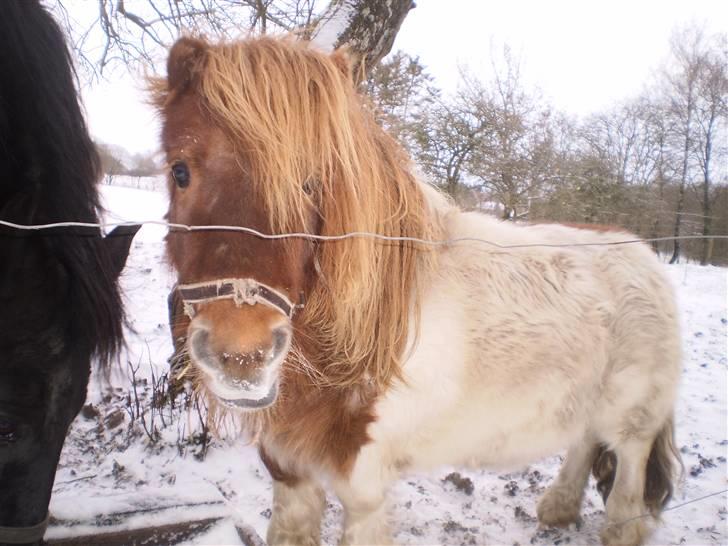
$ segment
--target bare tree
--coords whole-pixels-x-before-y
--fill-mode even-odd
[[[700,195],[703,220],[702,233],[704,237],[700,263],[705,266],[711,262],[714,240],[708,237],[712,234],[713,210],[712,204],[715,198],[712,189],[716,158],[723,161],[724,170],[723,175],[725,180],[725,172],[728,142],[726,142],[726,123],[728,115],[728,74],[726,70],[726,38],[722,35],[722,47],[715,47],[708,50],[702,59],[698,77],[695,118],[696,124],[695,151],[702,176]]]
[[[474,107],[461,96],[449,101],[437,100],[433,106],[419,118],[415,136],[415,156],[425,172],[431,179],[455,200],[463,197],[463,179],[466,174],[468,163],[474,151],[479,145],[487,128],[487,120],[479,116]]]
[[[370,70],[390,51],[401,25],[409,11],[415,7],[414,0],[331,0],[326,10],[313,24],[313,29],[305,34],[311,37],[312,41],[325,49],[331,50],[346,46],[356,59],[358,65],[354,71],[362,81],[366,73]]]
[[[113,65],[130,66],[140,63],[152,68],[178,36],[184,33],[210,35],[230,39],[255,31],[260,33],[279,32],[294,33],[310,39],[322,47],[330,49],[346,46],[367,71],[387,54],[404,19],[414,4],[412,0],[332,0],[327,4],[319,0],[142,0],[131,3],[124,0],[98,0],[95,5],[77,0],[59,0],[56,11],[71,36],[81,64],[93,76],[98,76]]]
[[[130,2],[123,0],[99,0],[94,4],[77,0],[59,0],[55,7],[72,39],[82,67],[93,76],[98,76],[114,66],[128,67],[140,63],[153,69],[156,62],[181,33],[206,34],[228,38],[247,32],[290,31],[310,25],[317,9],[322,9],[314,0],[174,0],[145,0]]]
[[[695,27],[690,27],[674,33],[671,40],[672,65],[663,71],[662,79],[669,106],[669,114],[674,118],[675,137],[680,150],[680,172],[673,233],[675,239],[670,264],[675,263],[679,260],[681,248],[680,238],[685,201],[686,188],[690,180],[690,164],[694,143],[694,129],[698,86],[701,67],[704,63],[705,47],[705,39],[703,30]]]
[[[418,122],[439,97],[439,91],[432,85],[432,78],[417,58],[400,51],[386,58],[372,69],[363,83],[364,90],[371,100],[376,110],[375,113],[381,125],[386,129],[411,151],[415,151],[415,134],[420,126]]]
[[[649,99],[644,95],[617,105],[609,110],[596,114],[586,120],[580,135],[590,152],[610,164],[616,183],[623,184],[646,184],[651,181],[656,167],[654,159],[654,148],[659,144],[649,125],[650,107]]]
[[[647,207],[643,207],[644,214],[649,217],[649,228],[645,232],[651,238],[657,238],[663,235],[663,218],[667,213],[668,209],[666,190],[668,183],[674,178],[677,171],[671,146],[670,137],[675,132],[673,125],[674,120],[666,113],[670,109],[659,99],[646,97],[644,115],[645,130],[652,145],[649,150],[650,155],[649,159],[653,166],[650,183],[650,199]],[[657,253],[660,249],[660,242],[653,242],[653,248]]]
[[[489,130],[483,132],[468,162],[468,170],[503,208],[502,217],[506,219],[514,219],[527,214],[529,200],[538,194],[540,186],[550,174],[553,155],[553,137],[551,129],[551,110],[541,104],[537,93],[525,91],[520,75],[520,61],[512,55],[509,47],[503,49],[503,67],[495,67],[495,76],[488,86],[475,79],[466,75],[464,79],[463,102],[474,105],[476,116],[484,122]]]

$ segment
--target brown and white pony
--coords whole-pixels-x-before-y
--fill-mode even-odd
[[[187,332],[190,374],[218,424],[230,418],[258,440],[262,458],[274,479],[274,509],[267,537],[270,544],[318,544],[326,487],[332,488],[345,506],[344,544],[382,544],[390,541],[385,518],[385,491],[402,472],[445,464],[520,465],[568,448],[561,472],[538,506],[538,517],[547,526],[576,522],[590,468],[595,467],[606,502],[607,520],[602,535],[605,544],[641,544],[671,493],[674,467],[680,460],[673,446],[673,412],[680,367],[680,341],[673,295],[657,260],[645,245],[502,249],[475,243],[436,247],[358,237],[322,243],[300,238],[266,240],[247,233],[170,231],[167,242],[168,255],[179,276],[179,297],[191,319]],[[461,211],[413,175],[408,156],[379,126],[355,90],[346,57],[338,52],[330,56],[294,40],[262,38],[215,45],[185,37],[170,50],[167,79],[155,82],[154,96],[164,120],[163,141],[170,169],[170,222],[245,226],[269,233],[300,232],[323,235],[363,232],[424,239],[483,238],[502,244],[609,242],[626,236],[552,225],[524,227]]]

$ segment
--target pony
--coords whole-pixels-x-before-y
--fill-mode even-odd
[[[519,466],[565,449],[567,459],[537,507],[539,521],[547,526],[575,523],[591,468],[606,501],[606,521],[601,533],[604,545],[642,544],[670,496],[680,462],[673,443],[673,414],[680,369],[680,341],[674,295],[657,259],[645,244],[613,245],[626,234],[549,225],[529,226],[502,223],[479,213],[463,212],[418,177],[407,153],[376,123],[371,106],[357,93],[346,52],[323,53],[306,43],[286,38],[257,37],[215,44],[185,36],[170,49],[166,77],[151,81],[152,95],[163,120],[162,141],[169,168],[169,221],[180,224],[242,226],[247,230],[170,230],[166,240],[167,255],[178,276],[177,295],[170,299],[176,340],[185,340],[186,375],[209,406],[209,421],[223,431],[238,426],[253,438],[273,479],[273,510],[267,534],[268,544],[319,544],[326,489],[334,491],[344,506],[343,544],[382,544],[390,542],[385,499],[388,488],[403,472],[447,465]],[[502,247],[470,242],[431,245],[425,241],[483,238]],[[271,239],[266,234],[299,234]],[[383,241],[362,232],[391,237]]]
[[[126,260],[131,240],[139,226],[118,228],[104,238],[99,229],[80,228],[27,231],[0,225],[0,543],[36,543],[42,539],[48,522],[48,506],[59,457],[69,425],[84,403],[92,359],[108,363],[122,343],[123,310],[117,280]],[[0,220],[22,224],[50,223],[69,220],[98,223],[100,207],[96,184],[100,174],[99,159],[78,103],[71,60],[61,29],[36,0],[4,2],[0,26],[0,172]]]

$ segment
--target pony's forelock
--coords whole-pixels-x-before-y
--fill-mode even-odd
[[[379,127],[337,57],[322,53],[305,43],[291,39],[258,38],[208,47],[193,85],[214,120],[227,131],[261,198],[274,230],[280,233],[313,229],[305,220],[313,205],[319,213],[321,234],[334,235],[355,231],[374,232],[390,236],[435,238],[440,234],[418,183],[410,172],[408,157],[398,144]],[[434,258],[434,253],[412,243],[384,243],[363,237],[319,244],[316,253],[321,275],[299,319],[303,329],[316,334],[316,352],[306,354],[307,364],[321,371],[326,383],[334,385],[349,385],[365,379],[383,387],[400,374],[400,363],[410,328],[410,318],[417,307],[417,276]],[[169,90],[156,93],[160,107],[169,100]]]

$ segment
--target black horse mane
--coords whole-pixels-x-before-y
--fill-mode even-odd
[[[23,223],[46,223],[64,221],[98,222],[100,209],[97,182],[101,171],[97,150],[90,138],[77,97],[72,61],[61,29],[37,0],[3,2],[0,20],[0,158],[0,219]],[[110,255],[99,229],[57,228],[52,231],[22,232],[0,226],[0,260],[11,267],[29,244],[37,245],[49,261],[47,270],[39,273],[48,276],[54,265],[60,264],[65,274],[57,274],[54,282],[67,291],[59,297],[74,342],[83,342],[105,362],[117,351],[122,341],[123,310]],[[12,275],[0,270],[0,291],[12,294]]]

